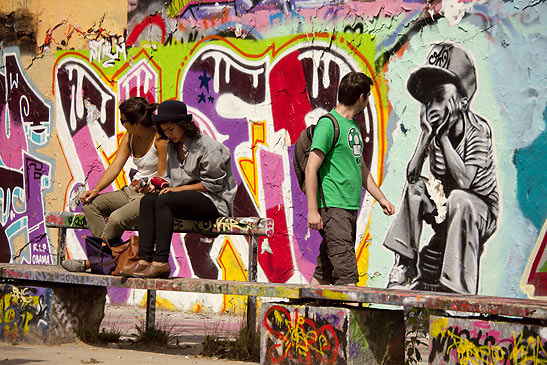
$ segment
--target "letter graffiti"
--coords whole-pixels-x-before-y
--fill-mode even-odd
[[[27,335],[32,331],[37,331],[41,333],[47,329],[49,325],[48,303],[51,289],[28,287],[20,288],[10,285],[6,285],[0,293],[0,312],[1,316],[0,321],[0,337],[6,341],[17,342]]]
[[[441,359],[445,362],[453,361],[459,364],[465,364],[469,363],[491,365],[506,363],[517,364],[547,364],[547,339],[541,336],[540,327],[532,326],[523,326],[511,323],[506,323],[500,328],[500,322],[493,325],[489,322],[483,322],[477,321],[472,328],[466,329],[456,324],[442,329],[431,340],[431,350],[429,358],[431,364]],[[518,327],[516,329],[510,327]]]
[[[264,316],[263,324],[268,334],[267,347],[264,351],[267,353],[267,363],[278,363],[296,361],[300,364],[320,363],[331,364],[338,363],[340,355],[343,357],[342,349],[339,343],[337,330],[334,329],[332,325],[325,321],[315,321],[305,316],[299,316],[298,307],[294,312],[294,319],[292,319],[290,313],[286,308],[279,306],[273,306],[266,311]]]
[[[0,169],[3,178],[0,184],[1,225],[0,232],[0,262],[16,261],[22,263],[45,264],[53,264],[50,241],[44,223],[44,194],[51,188],[52,164],[48,158],[38,153],[37,149],[47,144],[51,135],[52,103],[43,97],[23,70],[18,52],[8,47],[1,53],[5,69],[5,74],[0,74],[0,87],[6,90],[5,99],[0,99],[0,143],[3,147],[0,151]],[[22,236],[24,243],[22,247],[15,241]]]

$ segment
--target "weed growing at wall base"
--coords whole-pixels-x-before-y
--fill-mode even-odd
[[[413,308],[405,311],[405,365],[412,365],[417,364],[422,360],[422,356],[420,352],[420,348],[428,344],[429,321],[430,315],[433,311],[422,308]]]
[[[201,354],[202,356],[222,358],[233,360],[260,362],[260,331],[251,332],[247,326],[246,320],[242,317],[240,324],[240,328],[237,334],[233,334],[226,336],[222,336],[224,323],[219,322],[205,338],[202,344],[203,348]],[[246,316],[245,312],[242,312],[244,318]]]
[[[146,326],[144,322],[140,325],[135,326],[137,332],[137,336],[136,343],[163,347],[167,347],[168,345],[176,340],[176,336],[173,332],[174,327],[167,322],[158,321],[153,329],[146,329]]]

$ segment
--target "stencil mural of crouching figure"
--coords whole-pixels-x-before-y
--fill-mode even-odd
[[[499,199],[493,153],[491,129],[487,121],[469,110],[469,104],[476,90],[476,79],[475,68],[469,55],[456,44],[448,43],[433,44],[426,60],[426,64],[412,73],[407,80],[407,88],[411,95],[421,103],[420,120],[421,133],[413,155],[407,166],[407,179],[397,213],[385,238],[384,246],[395,252],[395,263],[389,275],[388,287],[476,294],[478,290],[479,262],[486,242],[495,231],[499,208]],[[420,250],[420,244],[423,222],[430,224],[435,232],[428,244]],[[422,176],[423,165],[428,158],[431,177],[427,178]]]

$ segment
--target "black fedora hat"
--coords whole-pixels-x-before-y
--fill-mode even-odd
[[[172,122],[183,120],[188,121],[192,120],[192,114],[187,114],[187,108],[186,104],[181,101],[177,100],[167,100],[161,103],[160,103],[155,114],[152,115],[152,122],[161,122],[174,121]]]

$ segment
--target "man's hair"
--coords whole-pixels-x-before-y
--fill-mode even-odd
[[[338,101],[346,106],[350,106],[356,103],[362,93],[367,96],[373,83],[372,79],[363,73],[359,72],[350,72],[344,76],[340,82],[339,86],[338,95]]]
[[[157,103],[149,103],[147,99],[140,97],[131,97],[122,102],[119,106],[120,111],[125,117],[130,124],[140,123],[147,127],[155,126],[151,119],[152,114],[156,109],[158,105]]]
[[[179,125],[184,131],[185,135],[192,139],[197,138],[201,135],[201,130],[197,126],[192,120],[174,120],[170,122],[172,122]],[[160,121],[155,123],[158,129],[159,138],[164,140],[168,139],[166,135],[160,125],[171,121],[165,120],[167,121]]]

